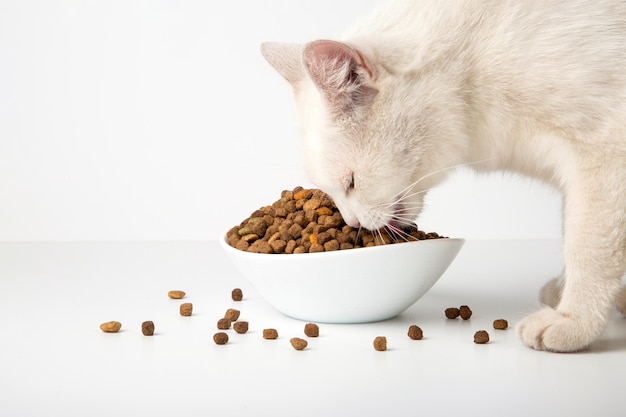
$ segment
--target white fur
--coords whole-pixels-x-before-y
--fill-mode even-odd
[[[372,229],[413,220],[420,212],[424,193],[444,178],[452,167],[467,163],[479,170],[511,170],[542,179],[564,191],[564,274],[541,292],[548,306],[524,319],[517,328],[523,343],[537,349],[564,352],[583,350],[601,334],[618,298],[626,261],[626,3],[621,0],[529,0],[417,1],[399,0],[382,7],[348,33],[343,42],[318,41],[305,45],[263,44],[262,51],[270,63],[293,84],[303,133],[306,168],[311,181],[331,195],[349,223]]]

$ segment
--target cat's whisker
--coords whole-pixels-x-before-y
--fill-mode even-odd
[[[396,211],[403,211],[408,210],[413,213],[420,211],[426,206],[422,201],[417,202],[411,201],[414,197],[422,195],[428,192],[431,188],[421,189],[415,188],[426,179],[434,175],[447,171],[449,171],[463,167],[479,164],[493,159],[493,157],[481,160],[467,163],[453,165],[436,170],[419,178],[401,190],[393,201],[379,205],[373,208],[375,215],[369,220],[379,220],[379,222],[373,222],[373,224],[384,224],[390,232],[393,232],[394,236],[398,235],[397,227],[389,228],[391,224],[396,223],[401,226],[410,227],[414,222],[415,218],[406,217]],[[390,209],[394,212],[391,214],[383,214]]]
[[[436,175],[446,171],[451,171],[460,168],[475,165],[493,160],[495,158],[488,158],[484,159],[466,163],[457,164],[439,169],[432,172],[421,177],[406,187],[398,193],[398,200],[402,201],[410,196],[418,195],[418,194],[427,192],[428,189],[415,192],[416,193],[409,194],[413,189],[413,188],[426,179],[434,175]]]
[[[421,210],[425,205],[421,202],[411,202],[411,198],[427,193],[431,188],[416,190],[415,187],[428,178],[434,175],[447,171],[449,171],[463,167],[479,164],[494,159],[492,158],[485,159],[467,163],[453,165],[439,169],[421,177],[401,190],[397,195],[395,200],[374,207],[373,210],[379,212],[383,212],[391,209],[393,210],[397,207],[401,207],[404,209],[411,209],[414,213],[415,209]],[[384,215],[379,215],[378,218],[384,224],[389,224],[391,219],[386,219]],[[396,212],[392,216],[398,216]],[[406,221],[411,222],[414,218]]]

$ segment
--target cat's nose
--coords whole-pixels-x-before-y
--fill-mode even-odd
[[[343,219],[346,221],[346,224],[354,228],[359,228],[361,227],[360,223],[357,218],[352,218],[347,220]]]
[[[339,210],[342,216],[345,223],[350,226],[354,228],[360,228],[361,226],[357,216],[354,213],[354,212],[347,207],[341,206],[340,205],[336,203]]]

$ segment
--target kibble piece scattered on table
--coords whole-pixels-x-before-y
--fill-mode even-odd
[[[248,331],[249,325],[247,321],[238,321],[233,324],[233,328],[237,333],[242,334],[246,333]]]
[[[176,290],[172,290],[168,292],[168,297],[172,299],[180,299],[184,298],[186,294],[184,291]]]
[[[306,340],[299,338],[295,337],[290,339],[290,342],[292,346],[295,350],[302,350],[306,348],[308,343]]]
[[[272,328],[268,328],[263,330],[263,338],[266,339],[276,339],[278,338],[278,334],[277,330]]]
[[[142,324],[142,331],[143,335],[147,336],[151,336],[154,335],[154,329],[155,329],[153,321],[144,321]]]
[[[319,335],[319,327],[317,324],[313,323],[307,323],[304,328],[304,332],[307,337],[318,337]]]
[[[239,310],[230,308],[225,313],[224,318],[225,318],[234,322],[235,321],[237,321],[240,315],[240,311]]]
[[[459,314],[463,320],[468,320],[470,319],[472,315],[472,310],[466,305],[462,305],[464,306],[460,306],[459,310]]]
[[[478,330],[474,335],[474,342],[477,344],[485,344],[489,342],[489,335],[487,331],[483,330]]]
[[[387,341],[385,336],[379,336],[374,339],[373,344],[375,350],[380,351],[385,351],[387,348]]]
[[[192,303],[184,303],[180,305],[180,315],[183,316],[190,316],[192,315],[193,307]]]
[[[122,326],[120,322],[116,321],[108,321],[110,322],[101,323],[100,328],[103,332],[110,333],[115,333],[119,332]]]
[[[507,329],[508,328],[508,324],[507,320],[503,319],[496,319],[498,320],[494,320],[493,325],[494,329],[503,330]]]
[[[240,288],[236,288],[232,290],[231,295],[232,299],[235,301],[241,301],[243,298],[243,294],[241,289]]]
[[[223,330],[230,329],[231,325],[231,320],[230,320],[226,318],[222,318],[218,320],[217,324],[217,328]]]
[[[423,332],[421,328],[419,326],[415,325],[411,325],[408,330],[408,337],[413,340],[421,340],[423,337]]]
[[[455,319],[458,317],[459,317],[460,312],[458,308],[455,307],[445,308],[445,316],[449,319]]]
[[[221,345],[228,343],[229,339],[228,335],[226,333],[222,332],[218,332],[214,334],[213,339],[216,344]]]

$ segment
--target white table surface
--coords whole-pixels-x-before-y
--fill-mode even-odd
[[[572,354],[539,353],[521,345],[513,328],[522,316],[538,307],[537,293],[541,285],[561,270],[562,261],[559,241],[468,241],[453,264],[429,293],[399,317],[385,322],[356,325],[320,325],[320,338],[310,339],[306,351],[293,350],[288,339],[303,336],[304,322],[288,318],[267,305],[226,259],[216,241],[188,243],[0,243],[0,416],[420,416],[626,416],[626,319],[616,314],[602,338],[587,352]],[[241,335],[229,329],[230,343],[220,347],[211,340],[218,320],[228,308],[237,308],[250,324],[249,333]],[[474,313],[469,321],[445,319],[444,308],[468,304]],[[123,329],[119,334],[104,334],[98,324],[111,320],[122,321]],[[410,324],[420,325],[426,338],[413,342],[405,335]],[[473,344],[473,333],[480,329],[488,330],[492,339],[488,345]],[[372,346],[374,336],[387,336],[389,350],[377,353]],[[156,334],[150,338],[141,334],[141,323],[147,319],[155,322]],[[181,318],[177,308],[182,301],[194,303],[194,315]],[[267,327],[277,328],[280,338],[274,341],[263,340],[261,333]],[[490,326],[497,317],[509,320],[510,330],[496,331]],[[170,300],[166,294],[171,288],[187,291],[185,300]],[[231,301],[230,291],[237,286],[243,289],[244,301]]]

